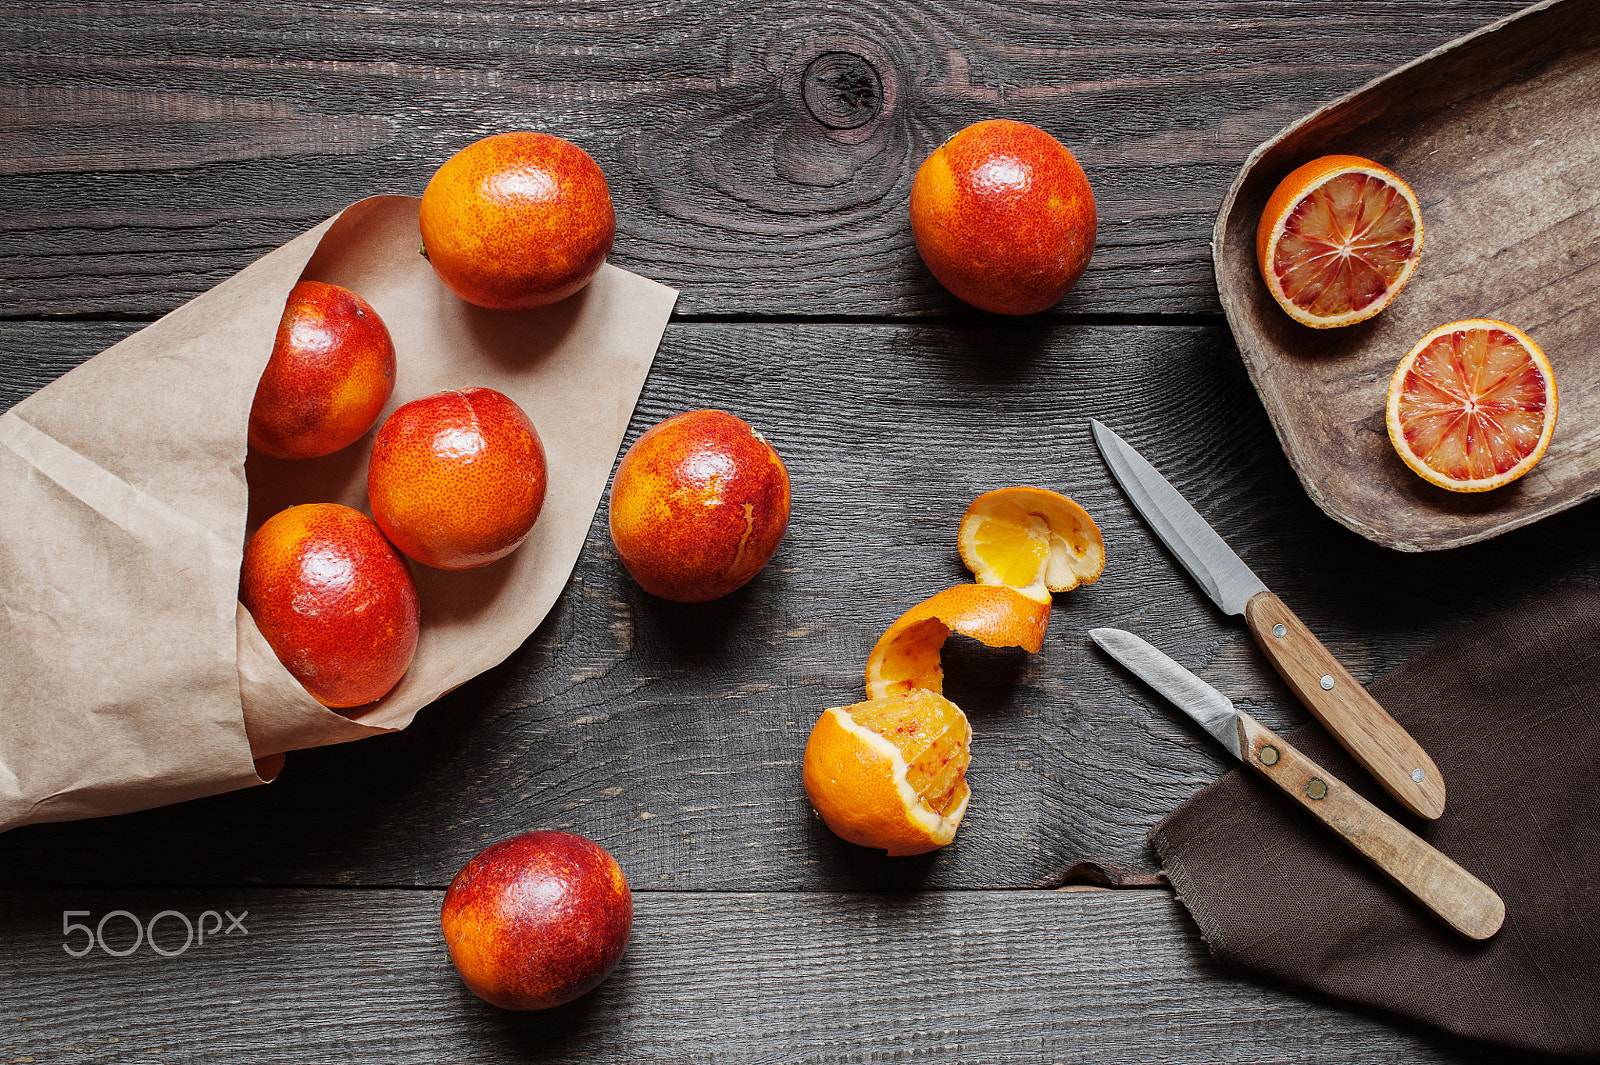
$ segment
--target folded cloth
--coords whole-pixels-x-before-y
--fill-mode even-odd
[[[1340,839],[1253,773],[1236,769],[1192,797],[1149,833],[1162,864],[1214,955],[1224,962],[1303,988],[1421,1020],[1453,1033],[1527,1050],[1567,1055],[1600,1053],[1600,588],[1562,590],[1502,612],[1437,646],[1369,686],[1373,694],[1434,758],[1447,783],[1447,810],[1433,823],[1405,814],[1323,729],[1313,722],[1287,735],[1293,744],[1488,884],[1502,896],[1508,913],[1499,934],[1479,944],[1458,935],[1381,875]]]

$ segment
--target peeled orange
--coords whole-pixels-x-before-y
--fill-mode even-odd
[[[965,812],[970,792],[964,776],[970,761],[970,726],[962,711],[943,696],[929,690],[916,690],[824,711],[809,736],[803,760],[803,781],[809,800],[831,830],[853,844],[886,850],[890,856],[916,855],[950,843]]]
[[[1344,327],[1374,316],[1393,300],[1417,268],[1423,241],[1423,224],[1417,198],[1405,181],[1377,162],[1350,155],[1330,155],[1310,161],[1287,175],[1270,196],[1257,228],[1258,267],[1271,295],[1293,319],[1314,328]]]
[[[1016,589],[1000,585],[963,584],[947,588],[906,611],[882,635],[870,653],[866,669],[866,694],[870,700],[919,688],[943,693],[942,646],[953,630],[992,647],[1020,647],[1035,653],[1040,650],[1049,621],[1050,603],[1027,596]]]
[[[1390,381],[1386,421],[1391,442],[1406,465],[1430,483],[1457,492],[1482,492],[1505,485],[1527,473],[1545,453],[1555,428],[1559,397],[1552,368],[1541,350],[1521,329],[1489,318],[1451,322],[1430,332],[1400,361]]]
[[[967,509],[958,531],[958,547],[963,561],[981,585],[1007,585],[1048,604],[1052,592],[1063,592],[1097,580],[1106,566],[1103,536],[1084,508],[1068,497],[1046,489],[1020,486],[994,490],[978,497]]]

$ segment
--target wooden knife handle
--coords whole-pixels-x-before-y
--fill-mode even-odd
[[[1345,669],[1299,619],[1270,591],[1261,591],[1245,604],[1245,619],[1259,646],[1304,704],[1375,779],[1410,811],[1424,818],[1437,819],[1444,811],[1446,792],[1442,775],[1429,755]]]
[[[1239,712],[1243,760],[1340,835],[1375,866],[1460,934],[1479,941],[1495,934],[1503,923],[1506,908],[1498,895],[1483,882],[1335,778],[1247,714]]]

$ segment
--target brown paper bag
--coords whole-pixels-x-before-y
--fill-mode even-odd
[[[420,254],[416,198],[385,196],[361,201],[160,320],[95,357],[0,417],[0,828],[137,810],[256,784],[275,777],[286,752],[404,728],[422,706],[506,658],[550,610],[577,560],[677,293],[609,265],[583,291],[557,305],[526,313],[473,308],[445,290]],[[284,669],[237,600],[238,573],[246,534],[283,506],[326,500],[366,509],[365,472],[372,435],[327,458],[286,463],[246,451],[247,416],[290,288],[302,277],[344,285],[370,301],[394,336],[399,371],[389,408],[441,389],[478,385],[504,391],[530,415],[548,452],[550,490],[534,531],[514,554],[485,568],[449,573],[413,564],[421,603],[421,634],[410,672],[384,700],[340,715],[313,701]]]

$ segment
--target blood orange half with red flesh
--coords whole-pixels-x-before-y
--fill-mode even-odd
[[[1526,474],[1542,457],[1554,432],[1559,401],[1553,370],[1542,351],[1524,332],[1506,323],[1485,318],[1449,323],[1430,332],[1400,361],[1390,381],[1386,420],[1391,441],[1407,466],[1431,483],[1458,492],[1478,492],[1500,487]]]
[[[1310,161],[1287,175],[1269,198],[1257,231],[1257,263],[1270,294],[1293,319],[1316,329],[1351,325],[1376,315],[1395,298],[1417,268],[1423,241],[1422,217],[1416,196],[1406,182],[1378,163],[1355,156],[1337,154]]]

